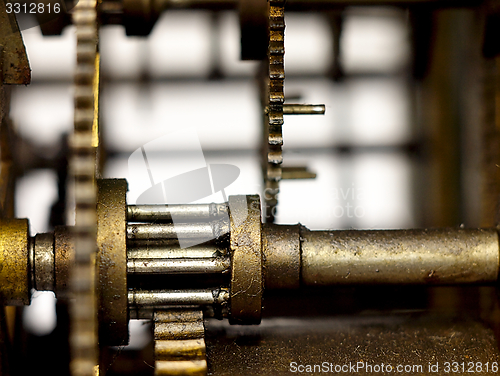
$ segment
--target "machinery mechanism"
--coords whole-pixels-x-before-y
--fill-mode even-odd
[[[340,373],[333,365],[364,364],[393,367],[422,365],[423,369],[404,369],[405,374],[447,374],[446,362],[468,366],[468,359],[478,374],[497,373],[500,360],[500,310],[495,293],[500,271],[500,249],[497,218],[499,192],[499,73],[498,68],[500,4],[496,1],[408,1],[264,0],[176,1],[150,2],[139,0],[107,1],[81,0],[75,4],[58,3],[64,12],[56,17],[38,16],[43,34],[60,34],[65,26],[75,25],[77,43],[74,97],[74,130],[68,142],[67,186],[75,207],[67,209],[75,219],[74,225],[57,225],[52,232],[30,235],[28,219],[15,219],[13,206],[14,182],[23,171],[23,160],[11,157],[22,143],[9,118],[9,85],[29,83],[30,71],[20,32],[5,2],[2,15],[2,88],[0,266],[0,295],[3,306],[29,305],[32,291],[54,291],[59,303],[68,309],[69,326],[61,337],[68,341],[69,356],[54,361],[70,365],[56,370],[77,375],[153,373],[159,375],[287,374],[291,372]],[[285,104],[285,73],[284,64],[285,12],[330,12],[339,37],[344,7],[352,5],[389,5],[407,9],[414,33],[414,79],[425,80],[431,103],[447,106],[450,75],[428,55],[441,53],[447,38],[430,43],[432,31],[422,26],[433,17],[444,24],[450,20],[438,15],[444,9],[465,8],[479,18],[483,71],[491,75],[484,105],[489,111],[479,130],[483,136],[481,167],[481,219],[472,227],[457,226],[453,216],[460,204],[454,192],[453,170],[461,149],[451,120],[438,112],[432,148],[451,150],[432,161],[436,167],[431,201],[440,213],[432,227],[412,230],[311,230],[301,225],[276,224],[279,184],[284,179],[312,179],[316,175],[305,167],[283,167],[283,116],[290,114],[325,114],[325,104]],[[148,36],[161,12],[173,9],[239,10],[242,60],[261,60],[258,76],[262,121],[261,163],[265,194],[229,196],[223,203],[128,204],[126,179],[101,179],[106,153],[99,128],[99,26],[122,23],[128,35]],[[16,312],[7,307],[2,314],[0,375],[23,374],[22,328],[13,324]],[[127,359],[121,348],[129,342],[129,320],[151,320],[154,345],[135,359]],[[304,321],[273,321],[272,317],[304,317]],[[328,367],[304,371],[306,363],[324,366]],[[433,63],[438,68],[426,70],[425,65]],[[358,373],[380,372],[364,368]],[[338,68],[334,78],[342,75]]]

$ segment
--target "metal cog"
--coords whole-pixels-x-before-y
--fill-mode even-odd
[[[70,174],[73,186],[75,205],[75,224],[74,228],[75,246],[75,259],[71,276],[71,289],[73,297],[70,307],[71,321],[70,339],[71,359],[70,367],[72,376],[92,376],[98,374],[98,350],[97,311],[95,287],[96,267],[96,165],[96,151],[98,143],[97,123],[98,99],[99,56],[97,51],[98,33],[96,0],[79,0],[73,15],[73,23],[76,28],[77,48],[74,102],[75,106],[74,121],[74,132],[71,139]]]
[[[285,0],[269,0],[269,7],[268,32],[269,37],[268,54],[268,72],[267,105],[265,109],[265,136],[267,140],[267,167],[264,167],[265,177],[266,222],[274,222],[277,203],[277,196],[279,192],[279,183],[282,178],[282,169],[281,165],[283,161],[282,151],[283,141],[282,129],[283,123],[284,87],[285,72],[284,67],[284,33],[285,29],[284,10]]]

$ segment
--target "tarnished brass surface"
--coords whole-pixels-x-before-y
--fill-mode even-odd
[[[154,313],[154,331],[155,375],[206,375],[207,367],[204,335],[205,331],[202,311],[198,309],[172,309],[174,310],[158,311]]]
[[[159,340],[155,342],[155,349],[157,360],[182,359],[187,357],[196,356],[205,356],[205,342],[201,339],[187,339],[185,340],[170,341],[168,340]]]
[[[126,198],[127,184],[125,179],[110,180],[98,180],[97,227],[97,237],[98,253],[97,260],[99,273],[98,278],[99,290],[99,316],[100,342],[111,345],[123,345],[128,343],[127,274],[126,237]]]
[[[300,287],[300,263],[301,258],[300,249],[300,238],[299,231],[300,225],[290,226],[281,225],[263,224],[262,229],[262,248],[264,259],[264,281],[266,289],[296,288]]]
[[[477,229],[390,230],[382,231],[310,231],[304,228],[301,231],[302,264],[301,278],[303,285],[368,284],[447,284],[470,283],[492,283],[497,281],[499,270],[499,248],[498,235],[495,230]]]
[[[1,79],[4,84],[22,84],[26,85],[30,83],[31,79],[31,72],[25,48],[22,37],[20,33],[16,18],[14,13],[7,13],[6,2],[0,2],[0,31],[1,59]]]
[[[34,288],[39,291],[53,291],[55,286],[54,281],[55,262],[54,257],[54,237],[53,233],[42,233],[36,235],[34,239]]]
[[[238,327],[230,326],[224,321],[210,320],[206,322],[206,340],[210,374],[219,376],[296,375],[450,375],[453,372],[445,372],[444,362],[479,362],[485,366],[487,362],[500,362],[500,355],[494,331],[482,321],[467,317],[446,316],[422,312],[401,314],[369,314],[322,318],[264,318],[259,326]],[[306,365],[322,364],[324,362],[340,365],[361,362],[372,365],[391,364],[394,368],[392,372],[367,372],[362,369],[357,372],[299,372],[292,373],[290,366],[291,362]],[[414,365],[423,367],[423,372],[397,372],[396,365]],[[439,364],[438,372],[429,372],[428,364]],[[481,375],[495,375],[491,372],[475,372],[470,374]],[[468,374],[457,371],[454,375]]]
[[[70,295],[69,286],[69,275],[71,266],[74,261],[74,240],[72,231],[67,226],[56,226],[54,232],[54,247],[55,253],[54,257],[55,265],[55,284],[54,282],[55,289],[54,291],[58,299],[68,299]]]
[[[262,255],[260,201],[259,196],[229,196],[230,216],[230,244],[232,263],[230,297],[230,312],[229,319],[231,323],[246,324],[259,324],[261,317],[263,288],[262,271]]]
[[[4,305],[27,305],[30,301],[30,289],[28,259],[28,241],[29,227],[27,219],[2,219],[0,222],[0,302]]]

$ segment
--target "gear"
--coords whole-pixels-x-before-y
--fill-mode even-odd
[[[269,9],[268,32],[269,37],[268,54],[268,72],[267,105],[265,109],[265,136],[267,139],[267,165],[264,170],[266,190],[264,195],[266,200],[266,222],[274,222],[277,203],[277,196],[279,192],[279,183],[282,178],[282,169],[281,165],[283,161],[282,151],[283,141],[282,129],[283,123],[284,87],[285,72],[284,67],[284,33],[285,29],[284,12],[285,0],[271,0],[269,3]]]
[[[97,131],[99,59],[97,48],[98,34],[96,0],[80,0],[76,6],[73,16],[73,22],[76,27],[77,49],[77,56],[74,99],[75,103],[74,124],[74,132],[71,139],[70,175],[74,190],[75,210],[75,260],[71,276],[70,286],[73,298],[70,308],[71,322],[70,340],[71,352],[71,374],[81,376],[92,376],[98,372],[98,354],[97,313],[95,287],[96,265],[96,148],[98,144],[98,135]]]
[[[157,311],[154,315],[154,333],[155,365],[155,375],[182,375],[203,376],[207,374],[206,348],[205,341],[205,333],[202,310],[194,308],[188,308],[175,310]]]

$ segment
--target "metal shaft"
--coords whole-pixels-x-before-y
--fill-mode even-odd
[[[301,284],[309,286],[327,285],[382,284],[431,284],[435,285],[454,284],[492,283],[497,281],[499,272],[499,242],[496,230],[470,229],[405,230],[383,231],[311,231],[304,229],[300,232],[301,240]]]
[[[215,219],[227,218],[228,214],[228,208],[226,203],[218,204],[213,203],[209,204],[196,204],[174,205],[128,205],[127,210],[127,220],[130,222],[156,222],[154,223],[166,222],[170,223],[174,221],[179,222],[205,221]]]
[[[225,274],[229,272],[230,268],[230,261],[228,257],[220,258],[184,259],[128,259],[127,264],[127,273],[129,274]]]
[[[180,223],[172,224],[168,223],[164,224],[151,223],[143,224],[145,223],[129,224],[127,226],[127,239],[132,240],[166,239],[171,239],[175,238],[182,239],[206,239],[208,240],[216,238],[228,232],[229,229],[227,221],[221,221],[214,221],[203,223]]]
[[[175,306],[180,305],[212,305],[225,303],[229,298],[229,292],[225,289],[192,289],[189,290],[137,290],[129,291],[128,296],[128,305],[136,308],[147,307]]]
[[[187,248],[181,248],[178,246],[169,246],[149,247],[144,245],[138,246],[131,245],[129,244],[127,252],[127,258],[129,259],[187,259],[210,258],[225,254],[226,250],[221,247],[213,245],[205,245],[203,244]]]
[[[305,104],[283,104],[283,114],[288,115],[321,115],[325,114],[326,109],[325,105]]]

